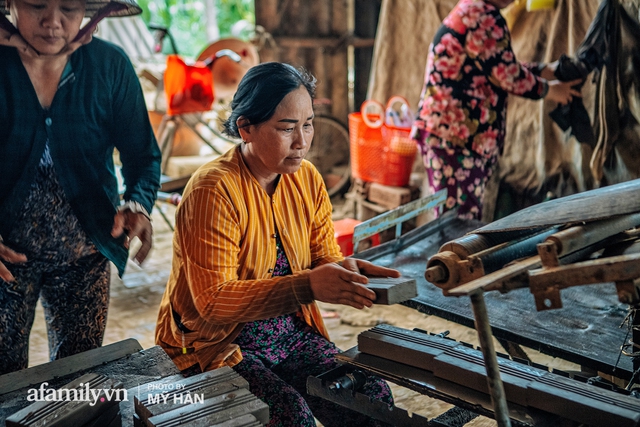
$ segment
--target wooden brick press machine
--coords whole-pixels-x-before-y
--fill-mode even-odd
[[[547,426],[640,426],[640,394],[633,388],[640,375],[640,316],[635,316],[640,303],[640,245],[638,241],[640,220],[640,179],[538,204],[490,224],[458,219],[454,211],[400,236],[402,223],[444,201],[444,193],[417,200],[365,222],[354,229],[354,246],[357,252],[358,242],[388,228],[396,227],[395,239],[353,255],[398,270],[417,281],[417,296],[401,304],[477,329],[480,348],[452,340],[437,331],[426,332],[421,324],[411,331],[382,324],[358,336],[358,345],[339,357],[343,364],[338,370],[309,379],[308,388],[313,394],[347,405],[398,426],[461,426],[479,414],[495,418],[499,426],[524,425]],[[375,374],[409,388],[456,405],[452,411],[432,420],[394,410],[390,412],[358,395],[356,388],[360,375]],[[581,365],[580,372],[564,372],[531,362],[521,345]],[[497,338],[508,354],[496,353],[492,338]]]

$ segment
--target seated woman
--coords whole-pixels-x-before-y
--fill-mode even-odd
[[[335,240],[331,215],[332,207],[321,176],[312,164],[304,159],[314,136],[312,98],[315,87],[315,78],[289,65],[278,63],[263,63],[250,69],[241,81],[231,104],[232,114],[225,124],[227,134],[243,139],[241,144],[198,170],[187,185],[177,212],[172,270],[160,308],[155,341],[162,346],[185,375],[231,366],[250,383],[250,391],[269,405],[271,420],[269,426],[314,426],[314,416],[325,425],[373,425],[374,420],[306,393],[306,380],[309,375],[318,375],[337,366],[334,357],[340,351],[330,340],[315,301],[348,305],[359,309],[372,306],[376,294],[366,287],[367,276],[399,276],[399,272],[356,259],[344,259]],[[388,384],[372,377],[360,392],[392,405],[393,401]]]

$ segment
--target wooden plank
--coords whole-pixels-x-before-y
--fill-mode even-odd
[[[333,34],[340,35],[346,34],[348,31],[347,0],[331,0],[331,30]]]
[[[256,24],[262,26],[268,33],[274,33],[280,26],[280,15],[278,12],[279,0],[260,0],[255,2],[255,6]]]
[[[571,195],[528,207],[506,217],[493,222],[479,229],[475,233],[489,233],[560,224],[564,224],[603,219],[618,215],[640,212],[640,178],[631,181]]]
[[[444,204],[446,197],[446,192],[443,189],[435,194],[413,201],[381,215],[379,215],[358,225],[354,229],[353,241],[354,243],[354,252],[357,252],[357,248],[359,241],[372,236],[391,227],[396,227],[396,240],[400,235],[400,228],[403,222],[413,218],[427,210]]]
[[[60,388],[60,393],[58,394],[47,387],[48,383],[43,383],[42,393],[35,402],[10,416],[6,420],[6,427],[57,427],[80,426],[89,422],[114,406],[118,406],[119,401],[126,400],[126,391],[122,387],[122,383],[102,375],[86,374]],[[116,391],[116,394],[107,396],[104,390]],[[92,394],[96,392],[96,397]]]
[[[309,30],[310,34],[316,34],[322,36],[329,35],[331,27],[331,6],[329,1],[312,1],[308,6],[310,10],[309,13],[313,19],[309,19]]]
[[[280,28],[281,16],[278,12],[280,0],[261,0],[254,2],[255,6],[255,13],[256,25],[264,28],[264,37],[260,39],[259,52],[261,62],[278,61],[279,59],[278,50],[277,46],[271,36],[276,35],[279,28]],[[261,36],[262,32],[257,34]]]
[[[612,425],[634,427],[640,423],[640,399],[624,394],[622,390],[607,390],[550,372],[546,367],[538,368],[513,361],[502,356],[498,361],[508,401],[520,406],[535,408],[571,420],[595,426],[607,427]],[[455,341],[387,325],[379,325],[374,328],[361,334],[358,338],[358,349],[364,353],[388,359],[431,372],[437,377],[487,394],[486,374],[482,354],[478,349],[471,348]]]
[[[340,121],[344,123],[348,123],[348,113],[350,112],[348,102],[348,78],[347,55],[346,51],[341,50],[335,52],[330,56],[331,60],[330,76],[331,86],[331,95],[332,105],[331,111],[332,115]]]
[[[282,12],[283,14],[283,22],[286,22],[286,25],[281,27],[281,30],[284,30],[285,34],[295,36],[302,36],[306,34],[308,28],[309,16],[308,12],[309,8],[302,5],[302,0],[288,0],[281,3],[281,8],[286,7]]]
[[[150,418],[146,420],[147,427],[165,427],[177,425],[177,420],[182,424],[207,427],[213,425],[248,414],[250,414],[257,418],[261,423],[266,424],[269,420],[269,409],[267,405],[255,396],[245,389],[241,389],[234,392],[227,393],[204,400],[204,403],[196,403],[178,408]]]
[[[416,281],[410,278],[380,278],[370,277],[367,287],[375,292],[376,296],[375,304],[384,305],[391,305],[400,303],[414,298],[418,295]]]
[[[231,368],[226,366],[221,368],[185,378],[180,375],[165,378],[138,386],[133,398],[136,414],[143,420],[186,405],[187,399],[192,399],[196,394],[203,399],[209,398],[241,389],[249,389],[249,383]]]
[[[368,197],[369,201],[376,203],[385,207],[388,209],[394,209],[415,199],[420,190],[416,187],[402,187],[388,186],[377,183],[371,183],[368,193]]]
[[[315,99],[329,99],[329,86],[327,82],[327,67],[326,62],[325,49],[318,47],[306,49],[306,58],[307,68],[317,80]],[[321,110],[316,110],[317,115]]]
[[[247,414],[240,417],[214,425],[213,427],[260,427],[264,425],[257,420],[252,414]]]
[[[122,422],[120,410],[119,405],[112,405],[108,410],[102,411],[100,415],[93,420],[85,424],[81,427],[122,427]]]
[[[32,385],[50,381],[58,377],[62,377],[81,370],[87,369],[128,356],[143,349],[137,340],[131,338],[102,347],[84,352],[23,370],[7,374],[0,376],[0,395],[1,395]]]
[[[374,42],[373,38],[348,37],[348,38],[332,36],[318,37],[282,36],[274,37],[274,38],[279,46],[283,47],[306,48],[331,48],[335,49],[341,46],[353,45],[355,47],[361,48],[373,46]]]

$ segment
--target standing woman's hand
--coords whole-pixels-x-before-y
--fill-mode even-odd
[[[137,252],[134,258],[140,265],[144,261],[149,253],[152,246],[153,229],[149,217],[143,213],[137,213],[128,209],[124,209],[117,212],[114,218],[114,224],[110,234],[115,238],[125,235],[125,248],[129,249],[130,242],[134,237],[138,237],[142,244],[141,248]]]
[[[27,257],[23,254],[18,253],[14,251],[5,245],[1,237],[0,238],[0,261],[0,278],[6,282],[12,282],[16,279],[2,262],[5,261],[10,263],[15,264],[23,263],[27,261]]]
[[[39,58],[41,55],[28,43],[23,38],[15,27],[4,15],[0,14],[0,45],[15,47],[20,52],[32,58]],[[88,32],[78,39],[71,42],[61,51],[56,55],[69,55],[82,46],[92,41],[92,33]]]
[[[579,79],[571,81],[565,82],[561,82],[557,80],[549,81],[549,90],[545,98],[545,99],[553,101],[563,105],[571,102],[574,97],[581,97],[581,92],[571,87],[581,83],[583,81]]]
[[[21,52],[31,56],[37,57],[38,53],[26,42],[12,23],[2,14],[0,14],[0,45],[14,47]]]
[[[559,63],[560,62],[556,61],[551,63],[545,64],[545,65],[540,74],[541,77],[549,81],[556,80],[555,72],[558,66]]]

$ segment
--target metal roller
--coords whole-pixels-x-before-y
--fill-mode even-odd
[[[449,251],[454,253],[462,259],[465,259],[474,254],[487,250],[503,243],[507,243],[533,235],[543,230],[545,228],[534,228],[525,230],[513,230],[497,233],[480,234],[470,233],[459,238],[443,244],[439,250],[439,252]]]
[[[451,289],[487,274],[500,269],[513,260],[537,254],[537,245],[553,234],[558,232],[558,227],[553,227],[542,230],[536,229],[532,232],[511,234],[511,236],[521,236],[519,240],[503,242],[485,249],[471,253],[465,258],[465,251],[469,252],[493,243],[486,235],[476,235],[477,237],[467,239],[463,238],[447,243],[442,247],[452,249],[440,252],[429,259],[425,276],[426,280],[445,290]]]
[[[640,225],[640,213],[633,213],[604,220],[591,222],[581,225],[577,225],[550,236],[546,240],[555,244],[557,253],[559,257],[569,254],[603,240],[606,238],[633,228]]]
[[[542,251],[555,252],[556,262],[562,264],[585,258],[599,242],[605,242],[626,231],[640,225],[640,213],[635,213],[578,225],[561,230],[559,226],[534,230],[536,234],[526,236],[518,240],[499,243],[486,249],[481,248],[500,241],[500,239],[492,240],[485,234],[471,234],[450,242],[442,246],[443,251],[435,255],[428,261],[425,277],[428,281],[445,290],[449,290],[483,276],[501,269],[514,260],[531,256]]]

